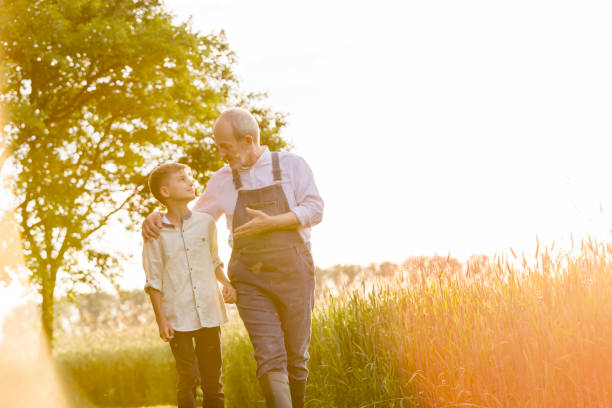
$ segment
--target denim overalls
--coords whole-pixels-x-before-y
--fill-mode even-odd
[[[311,333],[311,318],[314,302],[314,267],[310,251],[296,230],[276,230],[234,240],[228,272],[231,281],[238,293],[237,307],[254,348],[258,378],[270,371],[277,371],[288,374],[290,380],[305,381],[308,375],[306,364],[309,357],[308,350]],[[238,171],[233,169],[233,180],[238,196],[233,216],[233,230],[253,218],[246,211],[246,207],[263,211],[269,215],[277,215],[291,211],[281,185],[282,176],[277,152],[272,152],[272,159],[274,184],[254,190],[241,190],[242,185]]]

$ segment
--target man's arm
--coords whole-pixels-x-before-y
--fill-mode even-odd
[[[144,240],[147,241],[156,240],[159,236],[160,232],[162,228],[162,214],[159,212],[153,212],[143,221],[142,228],[142,235]]]
[[[219,200],[218,199],[221,193],[222,178],[223,176],[219,171],[212,176],[208,182],[202,195],[198,199],[193,208],[194,211],[210,214],[216,222],[222,214],[222,210],[219,204]]]
[[[233,233],[234,238],[239,238],[267,231],[272,230],[296,229],[302,225],[299,219],[295,213],[291,211],[279,215],[271,216],[262,211],[253,209],[247,207],[246,212],[253,216],[253,219],[235,229]]]
[[[324,207],[324,203],[316,185],[312,171],[310,167],[302,157],[295,155],[291,155],[291,180],[295,195],[296,205],[290,209],[295,213],[303,227],[311,227],[318,224],[322,221]]]
[[[270,216],[261,211],[248,208],[246,210],[249,214],[253,216],[253,219],[237,228],[233,232],[234,238],[239,238],[260,233],[271,230],[293,229],[297,229],[301,227],[310,227],[319,223],[322,219],[324,204],[316,186],[313,174],[310,168],[303,158],[296,155],[292,155],[285,158],[291,160],[290,167],[290,176],[296,200],[296,205],[291,208],[289,212],[273,216]]]

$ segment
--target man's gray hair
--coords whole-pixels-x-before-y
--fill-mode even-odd
[[[239,108],[230,108],[222,113],[218,119],[219,120],[223,119],[228,121],[232,128],[235,136],[237,139],[241,139],[248,135],[252,137],[255,143],[259,143],[260,130],[257,122],[253,115],[245,109]]]

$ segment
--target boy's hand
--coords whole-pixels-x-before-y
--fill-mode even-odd
[[[168,342],[174,337],[174,330],[170,324],[165,318],[158,323],[160,337],[163,341]]]
[[[142,235],[145,240],[154,240],[158,238],[162,227],[162,215],[158,212],[154,212],[148,216],[143,223],[142,228]]]
[[[229,283],[227,284],[223,284],[222,293],[225,302],[229,304],[231,304],[236,303],[237,299],[237,292],[235,288],[230,284]]]

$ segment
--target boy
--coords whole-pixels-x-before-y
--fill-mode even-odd
[[[187,166],[176,162],[159,165],[150,175],[148,181],[150,190],[157,200],[166,206],[168,211],[164,216],[160,239],[144,242],[143,255],[143,267],[147,278],[145,290],[150,296],[158,325],[160,337],[169,343],[175,359],[179,379],[177,396],[179,408],[196,408],[196,388],[199,382],[203,388],[203,408],[220,408],[224,406],[224,395],[222,391],[221,372],[220,325],[228,320],[216,280],[223,285],[223,298],[228,304],[236,301],[236,292],[224,274],[223,265],[218,256],[215,220],[208,214],[190,211],[186,205],[195,198],[193,182]]]

